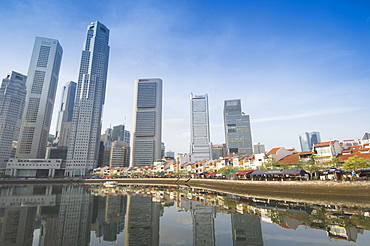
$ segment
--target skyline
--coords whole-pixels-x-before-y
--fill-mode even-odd
[[[105,3],[94,1],[79,3],[68,1],[62,3],[45,1],[5,1],[0,8],[5,14],[0,17],[10,37],[2,40],[0,52],[5,59],[1,59],[0,74],[2,79],[12,70],[26,75],[35,36],[58,39],[64,51],[58,85],[56,103],[60,101],[62,86],[68,81],[77,81],[82,46],[85,36],[86,25],[99,20],[111,29],[110,41],[111,51],[108,73],[106,100],[103,112],[103,133],[107,127],[122,124],[126,118],[127,129],[131,131],[134,80],[141,78],[161,78],[163,82],[163,141],[166,146],[166,151],[189,152],[190,136],[190,114],[188,98],[189,94],[209,94],[211,142],[215,144],[224,143],[223,110],[224,99],[241,99],[245,114],[250,115],[253,143],[258,142],[266,145],[266,150],[276,147],[300,149],[299,133],[315,131],[320,132],[322,141],[361,138],[365,132],[370,131],[367,111],[370,70],[369,54],[370,50],[370,3],[363,1],[328,1],[323,4],[318,1],[279,1],[279,4],[266,1],[255,3],[212,1],[142,1],[109,1]],[[58,105],[54,105],[51,133],[55,133]]]

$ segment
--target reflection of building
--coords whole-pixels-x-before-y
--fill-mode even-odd
[[[261,220],[259,216],[255,215],[243,214],[231,214],[231,218],[233,238],[233,245],[236,246],[242,245],[245,246],[249,245],[258,246],[258,245],[262,246],[263,242],[261,224]]]
[[[249,115],[245,115],[242,111],[240,99],[236,99],[232,100],[225,100],[224,105],[224,119],[225,137],[228,154],[237,154],[250,156],[253,154],[252,143],[252,139],[250,121]]]
[[[125,232],[125,245],[138,245],[142,246],[149,245],[156,246],[154,245],[159,245],[159,225],[160,209],[160,204],[156,203],[153,203],[151,196],[146,197],[138,196],[128,196],[127,203],[126,221]]]
[[[207,207],[200,203],[195,201],[189,200],[181,199],[181,208],[187,210],[191,210],[192,214],[193,234],[193,245],[197,245],[201,246],[206,245],[215,245],[215,233],[214,220],[216,217],[216,207],[212,206]]]
[[[51,244],[44,244],[47,245],[55,245],[59,246],[70,245],[77,245],[81,246],[85,245],[89,245],[90,239],[91,218],[92,210],[92,198],[90,194],[86,192],[84,188],[80,186],[67,186],[62,188],[62,192],[60,205],[58,219],[58,231],[54,232],[57,233],[57,240]]]

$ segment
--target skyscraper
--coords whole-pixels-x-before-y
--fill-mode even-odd
[[[112,133],[112,142],[115,141],[123,141],[127,143],[128,144],[130,144],[130,133],[129,131],[125,129],[125,125],[122,124],[120,125],[113,126]]]
[[[101,129],[102,111],[105,99],[106,85],[108,67],[109,53],[109,29],[97,21],[90,24],[87,29],[87,34],[82,53],[78,81],[77,90],[73,112],[73,117],[67,156],[66,175],[74,176],[79,175],[83,175],[89,170],[98,166],[99,145]]]
[[[252,143],[250,120],[249,115],[245,115],[242,111],[241,106],[241,99],[235,99],[231,100],[225,100],[224,105],[224,117],[225,137],[228,154],[237,154],[250,156],[253,154]]]
[[[17,158],[24,158],[31,159],[44,158],[45,156],[51,120],[57,86],[63,50],[58,41],[54,39],[36,37],[28,72],[28,77],[26,85],[27,89],[26,102],[16,155]]]
[[[134,91],[133,124],[131,143],[130,166],[139,166],[152,165],[154,161],[161,158],[161,146],[162,124],[162,79],[140,79],[135,81]]]
[[[308,151],[312,149],[314,147],[312,146],[321,142],[320,133],[318,132],[306,132],[304,133],[299,135],[299,138],[302,152],[303,151]]]
[[[62,97],[59,109],[57,123],[57,127],[55,135],[54,144],[56,144],[60,147],[68,146],[70,131],[72,123],[73,110],[76,90],[76,83],[72,81],[66,83],[62,90]]]
[[[208,100],[208,94],[202,95],[195,95],[191,94],[191,129],[191,140],[190,151],[193,155],[193,161],[199,161],[205,158],[210,160],[212,157],[212,149],[210,141],[209,113]]]
[[[26,82],[27,76],[13,71],[8,73],[7,77],[3,79],[0,90],[0,158],[0,169],[4,169],[6,165],[5,161],[10,157],[12,149],[12,142],[18,140],[19,132],[25,103],[26,95]]]

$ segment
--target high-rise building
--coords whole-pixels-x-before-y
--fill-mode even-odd
[[[129,147],[127,143],[123,141],[114,141],[110,150],[109,166],[112,167],[128,167],[129,165]]]
[[[106,84],[108,67],[109,53],[110,48],[108,44],[109,40],[109,29],[98,21],[90,24],[87,29],[87,33],[82,52],[75,103],[73,111],[73,116],[69,142],[68,147],[66,173],[69,176],[84,175],[87,171],[97,167],[98,163],[100,135],[101,131],[102,111],[105,100]]]
[[[33,159],[44,158],[46,151],[50,126],[54,104],[61,62],[63,50],[58,41],[54,39],[36,37],[28,72],[28,77],[26,85],[27,89],[26,102],[19,138],[18,147],[16,153],[17,158]]]
[[[227,155],[226,144],[213,144],[212,147],[213,159],[220,159],[218,158],[223,157]]]
[[[212,149],[210,139],[209,115],[208,96],[207,94],[203,95],[195,95],[191,94],[190,98],[191,108],[191,138],[190,151],[193,155],[194,161],[199,161],[205,159],[212,159]]]
[[[304,133],[299,135],[299,139],[302,151],[308,151],[312,149],[314,147],[312,146],[321,142],[320,133],[318,132],[306,132]]]
[[[224,105],[224,117],[225,137],[228,154],[235,154],[251,156],[253,154],[252,143],[252,137],[251,132],[250,119],[249,115],[245,115],[242,111],[241,104],[241,99],[235,99],[231,100],[225,100]]]
[[[125,125],[122,124],[120,125],[113,126],[112,133],[112,141],[122,141],[128,143],[126,144],[130,144],[130,133],[129,131],[125,129]]]
[[[27,76],[16,72],[12,71],[3,79],[0,90],[0,158],[0,169],[4,169],[6,166],[6,160],[11,157],[13,141],[17,141],[18,139],[20,127],[22,119],[26,96],[26,82]]]
[[[135,81],[134,94],[133,119],[133,124],[131,143],[130,166],[141,166],[152,165],[155,160],[161,159],[161,143],[162,121],[162,79],[140,79]]]
[[[266,152],[265,147],[265,145],[258,142],[254,144],[253,145],[253,154],[257,154],[264,153]]]
[[[63,88],[62,91],[62,96],[58,114],[57,125],[54,142],[57,146],[62,147],[68,146],[70,131],[72,123],[73,110],[77,83],[69,80]]]

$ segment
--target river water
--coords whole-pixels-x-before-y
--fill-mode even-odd
[[[169,187],[149,186],[119,186],[110,188],[76,185],[10,185],[0,187],[0,245],[58,245],[62,246],[105,245],[195,245],[203,246],[210,245],[269,245],[274,246],[285,245],[370,245],[370,207],[355,207],[332,204],[319,204],[285,201],[254,197],[242,197],[229,194],[178,186]]]

